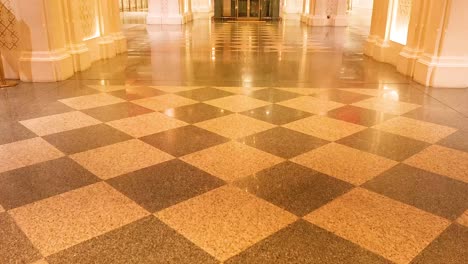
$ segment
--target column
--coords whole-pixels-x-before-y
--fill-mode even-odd
[[[425,26],[427,22],[428,13],[429,7],[428,1],[422,0],[413,0],[412,2],[411,15],[408,30],[407,42],[406,45],[399,54],[397,65],[397,70],[401,73],[406,75],[413,76],[415,64],[417,60],[422,54],[422,42],[424,34]]]
[[[334,26],[347,26],[348,24],[347,5],[347,0],[335,0],[337,1],[336,6],[336,13],[333,17],[333,18],[332,22]]]
[[[326,12],[327,4],[327,0],[311,0],[310,13],[307,23],[307,24],[313,26],[324,26],[328,25],[328,18]]]
[[[74,74],[73,60],[71,56],[67,51],[66,44],[63,7],[61,0],[17,0],[16,2],[21,15],[21,20],[19,23],[19,27],[21,39],[21,54],[19,60],[19,76],[22,81],[49,82],[64,80],[70,77]]]
[[[468,18],[465,11],[468,9],[468,1],[462,0],[430,0],[426,27],[422,41],[422,54],[416,62],[413,76],[414,80],[426,86],[443,87],[468,87],[468,46],[466,43],[466,36],[468,36]]]
[[[149,0],[148,15],[147,20],[147,24],[184,24],[192,20],[193,18],[191,10],[191,0]]]
[[[301,19],[301,15],[303,8],[303,1],[305,0],[284,0],[283,10],[282,11],[282,15],[283,19],[290,19],[297,20]]]
[[[117,53],[113,34],[113,25],[111,17],[113,13],[112,8],[112,1],[97,1],[98,5],[100,28],[100,33],[101,37],[100,37],[98,42],[100,58],[102,59],[106,59],[114,57]]]
[[[393,62],[391,51],[390,39],[389,36],[390,32],[391,20],[393,8],[393,0],[380,0],[374,2],[372,18],[371,33],[366,42],[364,54],[372,57],[378,61],[385,62]]]
[[[212,1],[215,1],[213,0],[191,0],[192,11],[194,19],[203,18],[211,18],[213,15],[213,6]]]
[[[64,6],[64,13],[67,35],[66,33],[67,45],[68,51],[72,57],[73,61],[74,70],[75,72],[82,71],[90,67],[91,63],[88,46],[86,44],[83,40],[85,39],[84,32],[82,26],[82,22],[78,13],[76,10],[80,10],[80,1],[68,0],[63,2]]]
[[[120,16],[119,0],[109,0],[110,16],[108,19],[110,20],[111,28],[111,33],[110,33],[114,41],[115,45],[115,50],[117,54],[119,54],[127,51],[127,40],[122,31],[122,26]]]

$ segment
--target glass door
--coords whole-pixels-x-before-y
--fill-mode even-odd
[[[260,19],[260,14],[261,6],[260,4],[261,0],[237,0],[237,17],[240,19],[256,19],[254,20]]]

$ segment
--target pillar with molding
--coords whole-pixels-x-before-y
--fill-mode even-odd
[[[0,0],[3,8],[0,9],[0,19],[4,30],[8,31],[8,38],[0,38],[0,45],[7,78],[18,79],[27,82],[48,82],[61,81],[70,77],[76,72],[82,71],[90,67],[92,62],[101,59],[110,58],[119,53],[126,51],[126,40],[120,29],[120,15],[118,7],[118,0],[103,1],[99,0]]]
[[[191,5],[193,17],[194,19],[203,18],[211,18],[214,14],[213,5],[213,1],[215,0],[191,0]]]
[[[460,87],[468,87],[468,47],[465,36],[468,36],[468,17],[462,12],[468,8],[468,2],[460,0],[381,0],[374,3],[370,34],[365,44],[365,54],[379,61],[390,63],[395,66],[399,72],[410,77],[417,82],[426,86],[455,88]]]
[[[426,86],[464,88],[468,87],[468,47],[467,43],[468,39],[468,18],[465,11],[468,9],[468,2],[461,0],[430,0],[424,35],[421,39],[421,54],[415,64],[413,76],[414,80]]]
[[[66,45],[64,15],[62,1],[40,0],[18,0],[16,3],[21,15],[21,21],[19,25],[21,49],[21,54],[19,60],[19,76],[21,80],[32,82],[50,82],[64,80],[70,77],[74,74],[74,69],[72,57],[68,51]],[[37,8],[31,8],[32,5]]]
[[[303,7],[303,1],[305,0],[284,0],[282,8],[282,18],[285,19],[297,20],[301,19],[301,15]]]
[[[191,9],[191,0],[148,0],[148,9],[147,24],[184,24],[189,22],[193,20],[193,17]]]
[[[303,13],[301,17],[301,21],[306,24],[312,26],[348,26],[347,4],[347,0],[304,0]]]

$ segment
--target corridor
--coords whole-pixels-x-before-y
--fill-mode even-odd
[[[429,89],[398,73],[394,66],[377,62],[363,55],[363,46],[369,30],[358,23],[345,27],[309,27],[294,21],[272,22],[216,22],[197,20],[187,25],[150,25],[126,24],[124,33],[128,40],[128,52],[111,59],[98,61],[90,68],[65,81],[53,83],[21,83],[17,87],[0,89],[0,263],[373,263],[467,263],[468,256],[468,89]]]

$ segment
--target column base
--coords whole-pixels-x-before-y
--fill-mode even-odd
[[[114,40],[112,36],[104,36],[103,38],[102,36],[98,42],[100,58],[103,59],[108,59],[116,56],[116,51],[115,44]]]
[[[89,54],[89,50],[86,44],[82,43],[78,44],[74,44],[69,46],[69,52],[71,56],[73,61],[74,71],[77,72],[82,71],[89,68],[91,66],[91,62]]]
[[[415,64],[414,75],[413,77],[415,81],[426,86],[445,88],[464,88],[468,87],[468,59],[456,57],[433,57],[427,54],[420,57]]]
[[[332,18],[332,25],[337,27],[341,27],[348,26],[348,17],[345,15],[337,15]]]
[[[397,67],[397,71],[405,75],[409,76],[413,76],[415,65],[415,64],[421,53],[421,51],[413,49],[406,47],[404,47],[402,51],[400,53],[398,58]]]
[[[114,32],[116,33],[112,33],[111,35],[114,41],[115,49],[116,53],[118,54],[122,53],[127,52],[127,40],[125,36],[124,36],[122,32]]]
[[[331,20],[326,16],[306,16],[303,20],[310,26],[327,26],[331,25]]]
[[[160,16],[154,16],[148,15],[147,20],[147,24],[162,24],[171,25],[184,24],[189,22],[193,20],[193,16],[192,13],[186,13],[188,14],[180,15]]]
[[[372,57],[374,52],[375,42],[376,42],[377,36],[372,35],[368,35],[370,36],[366,39],[366,41],[364,45],[364,54],[370,57]]]
[[[214,12],[210,11],[199,11],[191,13],[193,14],[193,20],[198,19],[210,19],[214,16]]]
[[[283,20],[301,20],[301,14],[299,13],[293,13],[283,12],[281,17],[282,17]]]
[[[64,49],[59,50],[43,52],[22,52],[19,62],[19,73],[21,81],[28,82],[53,82],[65,80],[73,76],[74,72],[73,60],[70,54]]]

